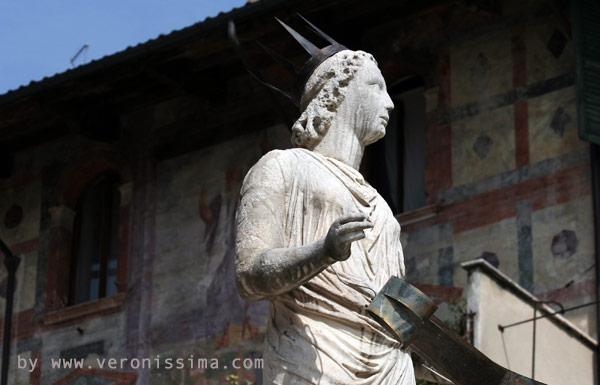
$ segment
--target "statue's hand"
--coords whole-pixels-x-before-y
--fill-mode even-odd
[[[372,228],[374,224],[369,221],[367,216],[363,214],[349,214],[341,217],[334,221],[329,230],[325,239],[326,254],[337,261],[342,261],[348,259],[350,255],[350,248],[352,242],[366,238],[364,230]]]

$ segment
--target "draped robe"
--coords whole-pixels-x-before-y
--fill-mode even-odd
[[[375,295],[392,275],[404,276],[403,256],[400,240],[400,226],[383,198],[365,181],[360,173],[344,163],[308,150],[307,149],[274,150],[267,154],[250,170],[243,183],[237,217],[237,264],[248,263],[239,256],[257,255],[266,250],[283,247],[292,248],[308,244],[326,236],[331,224],[342,215],[360,212],[367,215],[374,224],[374,229],[365,230],[366,238],[352,243],[350,256],[346,261],[336,262],[302,285],[285,293],[266,297],[270,302],[270,312],[265,339],[263,379],[265,384],[279,384],[283,385],[310,384],[411,385],[415,383],[412,364],[409,354],[400,349],[399,343],[368,315],[365,309]],[[256,295],[251,282],[242,281],[238,283],[240,290]]]

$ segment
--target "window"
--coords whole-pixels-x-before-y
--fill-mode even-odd
[[[394,85],[389,87],[388,91],[394,102],[395,107],[390,117],[385,137],[381,140],[366,148],[361,171],[370,184],[377,189],[380,194],[387,202],[394,214],[413,211],[426,205],[425,186],[425,127],[426,123],[425,108],[425,99],[423,95],[423,81],[421,77],[412,76],[398,82]]]
[[[98,176],[87,185],[80,196],[77,205],[74,226],[69,297],[69,305],[73,305],[91,301],[116,294],[117,262],[120,199],[118,174],[109,171]]]
[[[578,115],[579,135],[581,139],[596,144],[600,144],[600,55],[600,46],[597,42],[600,37],[600,25],[598,21],[600,14],[600,4],[594,0],[573,0],[571,4],[571,26],[575,50]]]

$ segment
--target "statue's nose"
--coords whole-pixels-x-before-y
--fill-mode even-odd
[[[386,100],[386,103],[385,108],[387,109],[388,113],[391,113],[394,108],[394,104],[391,98],[388,93]]]

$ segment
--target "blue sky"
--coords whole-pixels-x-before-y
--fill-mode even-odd
[[[80,0],[0,0],[0,94],[27,84],[32,80],[38,80],[72,68],[70,60],[85,43],[90,44],[87,53],[87,62],[122,50],[127,47],[193,24],[209,16],[215,16],[220,12],[245,5],[246,0],[145,0],[104,0],[100,1]],[[75,66],[83,64],[83,54],[76,61]]]

